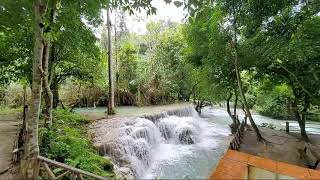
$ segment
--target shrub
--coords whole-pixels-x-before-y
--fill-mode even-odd
[[[288,100],[292,98],[292,92],[288,86],[284,84],[275,87],[272,89],[267,91],[263,91],[257,95],[257,99],[255,108],[257,112],[263,115],[269,116],[273,118],[284,119],[290,118],[290,114],[287,109],[287,104]]]
[[[93,146],[90,140],[86,131],[86,127],[89,121],[85,118],[78,114],[71,113],[67,111],[63,110],[55,110],[53,116],[54,114],[53,125],[49,128],[40,127],[40,151],[42,155],[60,162],[65,163],[71,166],[90,172],[103,176],[114,177],[113,168],[112,162],[108,159],[102,157],[98,155]]]
[[[11,108],[17,108],[23,106],[24,92],[23,85],[16,83],[13,82],[2,90],[4,92],[1,92],[1,98],[3,102],[2,104]],[[31,91],[29,87],[27,87],[26,90],[26,99],[30,99],[31,95]]]

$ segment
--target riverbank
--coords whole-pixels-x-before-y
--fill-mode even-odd
[[[279,130],[275,130],[263,127],[258,127],[262,135],[269,143],[258,142],[255,132],[251,130],[246,131],[239,151],[258,156],[295,165],[303,167],[307,167],[306,163],[302,158],[301,160],[299,150],[303,149],[305,143],[300,137],[299,133],[291,133],[287,134],[285,131]],[[311,143],[315,145],[320,145],[320,135],[316,134],[308,134]]]

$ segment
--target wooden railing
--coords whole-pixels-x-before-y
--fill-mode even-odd
[[[49,159],[42,156],[38,156],[39,163],[40,167],[41,176],[48,176],[49,179],[54,179],[54,180],[58,179],[62,179],[64,177],[68,177],[73,180],[80,179],[78,180],[82,180],[85,178],[83,177],[88,177],[90,179],[107,180],[107,178],[105,177],[99,176],[92,173],[81,170],[62,163],[52,160]],[[51,170],[55,168],[59,168],[63,169],[64,172],[60,172],[60,174],[59,175],[55,175],[54,170]],[[44,174],[43,172],[44,170]]]
[[[243,120],[238,127],[233,139],[230,143],[229,149],[236,150],[238,151],[240,147],[240,146],[244,133],[245,122]]]

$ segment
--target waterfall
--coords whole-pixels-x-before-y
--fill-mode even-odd
[[[154,122],[158,120],[159,119],[164,118],[170,116],[186,117],[189,116],[197,116],[198,113],[196,112],[192,106],[187,107],[173,110],[166,111],[166,112],[151,114],[145,115],[141,117],[147,119],[148,119]]]
[[[123,177],[129,179],[141,177],[143,173],[149,166],[154,155],[155,157],[154,150],[161,144],[172,144],[189,145],[199,143],[206,132],[205,122],[198,117],[197,114],[192,107],[191,107],[165,112],[157,114],[145,115],[141,117],[133,118],[128,118],[107,120],[99,123],[95,129],[96,141],[95,145],[101,154],[112,158],[116,165],[117,169]]]

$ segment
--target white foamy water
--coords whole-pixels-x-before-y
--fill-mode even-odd
[[[127,120],[105,122],[107,123],[99,129],[101,135],[99,140],[104,154],[112,158],[121,174],[128,178],[145,178],[143,179],[158,178],[164,179],[173,178],[207,178],[213,168],[229,144],[229,128],[226,126],[221,126],[198,116],[191,107],[175,112],[170,112],[170,115],[162,113],[161,115],[149,116],[145,118],[135,118]]]
[[[228,124],[232,122],[225,110],[221,108],[217,108],[205,107],[202,112],[202,118],[191,108],[186,108],[175,111],[170,111],[162,113],[144,116],[139,118],[129,117],[104,120],[98,122],[92,128],[95,135],[95,144],[99,150],[100,154],[105,155],[112,158],[120,174],[129,179],[135,178],[154,179],[204,179],[208,177],[221,156],[228,147],[231,139],[230,132]],[[276,120],[253,113],[253,118],[258,125],[264,122],[275,124],[278,129],[284,128],[285,121]],[[319,131],[320,123],[314,123],[311,125],[307,125],[307,130]],[[241,119],[243,116],[242,111],[238,110]],[[296,122],[290,122],[291,125],[298,126]]]

